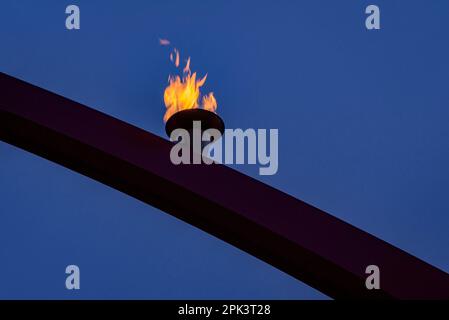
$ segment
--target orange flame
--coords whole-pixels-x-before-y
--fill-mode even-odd
[[[207,73],[202,79],[197,79],[197,75],[196,72],[191,73],[190,66],[190,57],[189,57],[184,68],[182,77],[170,75],[168,79],[169,83],[164,92],[164,101],[166,108],[166,112],[163,118],[165,122],[175,113],[184,110],[189,109],[202,108],[215,113],[218,105],[212,91],[202,97],[200,106],[199,102],[201,95],[200,89],[204,84],[207,77]],[[180,56],[178,50],[174,49],[170,56],[170,60],[174,63],[176,67],[179,67]]]

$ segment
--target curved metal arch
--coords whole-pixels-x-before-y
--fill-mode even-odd
[[[101,182],[160,209],[217,237],[263,260],[324,293],[334,298],[449,299],[449,275],[417,258],[315,207],[227,167],[219,165],[200,165],[174,166],[169,159],[171,143],[157,136],[117,119],[48,91],[1,73],[0,78],[0,139]],[[373,263],[381,268],[381,290],[367,290],[365,286],[365,268]]]

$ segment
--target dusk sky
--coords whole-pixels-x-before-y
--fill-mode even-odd
[[[103,1],[3,0],[0,5],[0,71],[94,108],[165,138],[163,92],[173,68],[168,58],[169,48],[159,45],[159,38],[169,39],[181,52],[181,60],[191,56],[191,69],[208,75],[204,90],[214,92],[218,103],[218,113],[229,128],[279,129],[279,171],[273,176],[260,176],[255,165],[236,165],[232,167],[344,220],[404,250],[449,273],[449,40],[449,1],[324,1]],[[163,212],[91,179],[0,141],[0,298],[213,299],[328,299],[325,295],[252,256]],[[75,264],[81,268],[81,290],[69,291],[65,288],[65,266]],[[381,11],[381,30],[367,30],[365,26],[365,8],[370,4],[377,4]],[[81,30],[67,30],[65,9],[68,4],[77,4],[81,12]]]

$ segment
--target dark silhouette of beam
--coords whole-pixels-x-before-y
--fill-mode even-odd
[[[0,77],[0,139],[101,182],[160,209],[217,237],[257,257],[326,294],[335,298],[449,299],[449,275],[425,262],[377,238],[302,201],[222,165],[173,165],[168,157],[172,143],[155,135],[100,112],[2,73]],[[381,290],[367,290],[365,286],[365,268],[372,264],[379,266],[381,274],[380,280]]]

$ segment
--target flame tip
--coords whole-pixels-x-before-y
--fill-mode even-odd
[[[163,46],[165,46],[170,45],[170,41],[168,39],[160,38],[159,39],[159,44]]]

